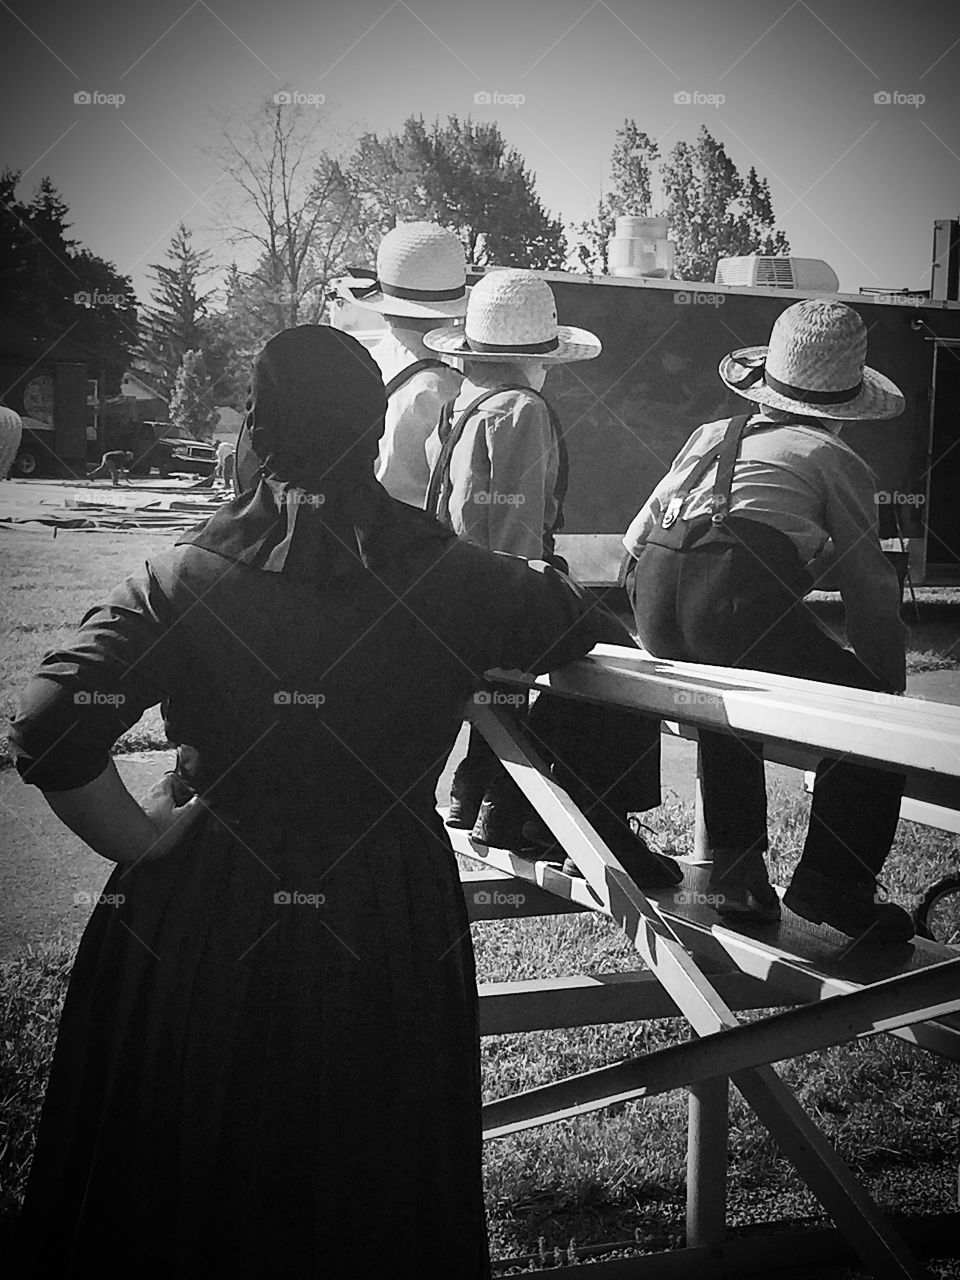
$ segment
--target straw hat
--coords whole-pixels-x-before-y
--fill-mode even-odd
[[[338,282],[337,293],[346,300],[381,313],[421,318],[461,317],[466,309],[466,266],[464,250],[459,239],[453,232],[432,223],[413,222],[398,225],[384,236],[378,249],[376,273],[359,268],[351,268],[351,275]]]
[[[531,272],[517,269],[498,269],[488,273],[471,291],[464,327],[452,326],[429,331],[423,338],[424,345],[441,354],[488,361],[526,359],[555,363],[592,359],[601,354],[600,340],[584,329],[558,325],[555,298],[548,284]]]
[[[838,420],[876,420],[897,417],[905,408],[905,396],[891,380],[866,365],[867,331],[863,319],[852,308],[832,299],[813,298],[796,303],[781,313],[772,327],[769,345],[740,349],[723,358],[718,369],[725,385],[742,397],[778,409]]]

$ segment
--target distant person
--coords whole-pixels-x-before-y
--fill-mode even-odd
[[[376,477],[392,497],[422,509],[430,474],[424,447],[437,422],[443,403],[457,395],[462,379],[458,371],[432,353],[423,345],[423,335],[442,321],[464,316],[467,299],[465,254],[461,242],[455,233],[430,222],[401,223],[382,238],[377,255],[376,278],[365,280],[357,274],[340,282],[339,293],[348,301],[383,316],[388,329],[371,350],[386,385],[388,406],[376,467]]]
[[[216,459],[215,481],[219,486],[229,490],[233,490],[233,479],[235,468],[236,445],[227,441],[220,441],[217,446]]]
[[[75,1276],[99,1250],[101,1269],[149,1277],[430,1277],[434,1280],[487,1280],[490,1274],[481,1172],[480,1060],[476,975],[462,884],[434,804],[437,779],[461,723],[464,704],[492,665],[544,671],[579,657],[610,635],[609,615],[554,569],[478,549],[384,492],[372,474],[387,401],[375,363],[356,340],[327,326],[300,326],[271,338],[257,358],[247,426],[258,464],[257,482],[129,579],[50,655],[24,690],[12,734],[18,769],[70,828],[116,866],[84,932],[66,997],[20,1227],[24,1274]],[[128,793],[109,754],[116,737],[161,702],[170,742],[183,743],[178,774],[167,774],[140,803]]]
[[[900,693],[905,689],[905,637],[897,575],[880,548],[874,477],[864,461],[837,436],[845,422],[890,419],[904,411],[904,396],[891,381],[865,364],[868,332],[856,311],[832,299],[808,299],[787,308],[775,321],[768,346],[739,349],[721,361],[720,376],[729,389],[761,406],[756,414],[698,426],[631,525],[623,541],[634,560],[627,579],[641,642],[654,656],[751,669],[855,688]],[[877,878],[895,836],[904,776],[826,757],[818,768],[805,848],[783,903],[805,919],[871,942],[906,942],[914,933],[912,919],[901,907],[877,900]],[[758,741],[699,730],[704,824],[713,865],[710,883],[720,915],[736,920],[776,920],[781,907],[763,861],[768,845],[764,764]],[[852,652],[833,640],[802,600],[828,567],[842,594]]]
[[[109,474],[114,485],[118,485],[121,479],[125,478],[127,465],[133,460],[133,452],[118,450],[112,450],[103,454],[99,466],[89,473],[87,479],[105,478]]]
[[[426,448],[432,471],[426,509],[461,536],[488,550],[566,565],[556,554],[555,538],[562,525],[568,462],[559,417],[541,392],[549,367],[599,357],[602,343],[586,330],[558,324],[556,302],[548,284],[530,271],[505,269],[489,271],[471,292],[464,326],[443,327],[424,335],[427,349],[464,360],[466,375],[455,401],[449,402]],[[553,699],[540,699],[528,725],[552,759],[557,778],[583,808],[594,827],[641,887],[669,886],[682,880],[681,869],[631,830],[627,815],[659,805],[659,722],[625,713],[618,715]],[[507,848],[522,847],[529,806],[479,732],[471,727],[467,752],[453,778],[448,826],[470,829],[476,842]],[[563,852],[548,844],[545,857],[563,862]],[[632,644],[625,628],[618,643]],[[531,826],[544,839],[542,823]]]

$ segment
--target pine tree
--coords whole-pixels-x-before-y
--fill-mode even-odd
[[[170,403],[170,418],[180,435],[202,440],[212,440],[213,430],[218,416],[215,409],[213,392],[202,351],[190,350],[184,353],[182,364],[177,374]]]
[[[653,216],[653,165],[659,157],[658,145],[630,119],[625,119],[622,127],[617,130],[611,160],[613,190],[605,196],[601,195],[595,217],[575,226],[574,231],[579,238],[575,251],[582,270],[595,273],[606,273],[608,269],[608,243],[615,233],[616,217],[626,215]]]
[[[152,305],[146,309],[141,320],[142,345],[140,364],[168,400],[186,352],[204,350],[206,343],[206,322],[212,290],[203,293],[200,282],[208,272],[209,251],[197,251],[192,244],[192,232],[180,222],[166,252],[169,265],[152,264],[150,268],[155,283],[151,293]]]

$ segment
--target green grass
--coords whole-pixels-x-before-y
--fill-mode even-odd
[[[172,547],[180,532],[112,532],[60,531],[55,539],[49,531],[16,531],[0,528],[0,596],[5,604],[0,626],[0,717],[4,726],[15,707],[18,693],[48,652],[69,639],[88,610],[105,599],[116,585],[141,568],[146,559]],[[165,747],[166,743],[158,708],[153,708],[117,743],[119,752]],[[0,737],[0,767],[12,763],[5,731]]]
[[[496,1259],[530,1258],[551,1264],[575,1250],[611,1242],[654,1250],[680,1244],[684,1210],[685,1094],[677,1091],[648,1100],[486,1144],[484,1171],[492,1252]],[[779,1068],[802,1102],[881,1204],[888,1211],[927,1213],[955,1210],[960,1068],[892,1037],[884,1036],[788,1061]],[[0,1001],[4,1046],[0,1077],[0,1211],[10,1216],[22,1196],[35,1127],[73,952],[73,942],[60,934],[0,968]],[[686,1039],[688,1032],[682,1019],[663,1020],[486,1038],[481,1046],[485,1098],[492,1099]],[[638,968],[637,954],[610,921],[586,914],[472,925],[480,982]],[[739,1095],[732,1091],[729,1154],[730,1222],[739,1226],[766,1221],[823,1222],[823,1214]],[[944,833],[903,822],[884,874],[893,898],[911,907],[926,884],[957,866],[958,841]],[[808,802],[775,786],[771,792],[772,866],[776,880],[787,879],[800,853]],[[659,810],[651,823],[662,842],[683,851],[691,847],[692,813],[676,804]]]
[[[592,1243],[618,1241],[663,1248],[679,1242],[684,1200],[685,1099],[680,1092],[487,1144],[484,1165],[493,1256],[554,1262]],[[882,1037],[784,1063],[782,1073],[883,1206],[909,1212],[955,1209],[960,1069],[892,1037]],[[0,589],[8,606],[0,631],[0,703],[5,716],[12,710],[17,692],[48,650],[67,638],[87,609],[150,556],[172,545],[175,534],[0,533]],[[58,935],[0,968],[0,1015],[4,1042],[0,1074],[0,1212],[10,1215],[22,1196],[34,1131],[75,943]],[[608,922],[586,914],[474,925],[473,930],[480,981],[638,968],[636,953]],[[483,1042],[484,1089],[491,1099],[686,1038],[686,1023],[672,1020],[490,1038]],[[732,1094],[729,1157],[731,1222],[823,1217],[745,1105]],[[926,886],[960,865],[956,838],[904,822],[883,874],[893,898],[911,907]],[[939,592],[922,602],[907,666],[913,671],[960,664],[956,643],[960,613],[960,592]],[[784,883],[797,862],[809,802],[774,786],[770,796],[772,878]],[[692,849],[692,814],[679,805],[659,809],[651,825],[681,853]],[[165,746],[162,725],[155,709],[117,744],[121,751]],[[836,600],[817,604],[829,624],[842,621]]]

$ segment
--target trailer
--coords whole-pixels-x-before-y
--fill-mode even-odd
[[[960,584],[960,334],[960,304],[948,301],[707,284],[670,280],[542,272],[555,293],[560,323],[582,326],[601,337],[604,352],[597,360],[552,368],[544,390],[559,411],[569,449],[570,475],[563,530],[556,544],[580,582],[599,587],[615,586],[623,553],[622,534],[664,473],[687,436],[697,425],[742,411],[748,403],[728,392],[717,373],[720,359],[733,349],[765,343],[780,311],[805,297],[833,297],[853,307],[863,317],[869,332],[868,361],[899,384],[907,399],[905,413],[892,421],[851,423],[842,436],[876,472],[882,538],[888,551],[900,546],[908,553],[911,581],[918,585]],[[483,274],[471,270],[470,284]]]

